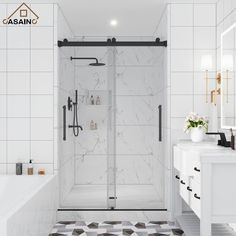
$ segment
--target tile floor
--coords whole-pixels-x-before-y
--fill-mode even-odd
[[[162,221],[151,221],[147,223],[141,222],[119,221],[105,221],[101,223],[95,222],[73,221],[59,221],[54,227],[50,235],[48,236],[64,236],[62,235],[70,236],[74,235],[89,236],[124,236],[122,235],[129,236],[167,236],[182,235],[185,233],[172,222]]]

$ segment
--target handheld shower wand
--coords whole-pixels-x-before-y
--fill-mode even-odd
[[[73,102],[73,111],[74,109],[73,118],[73,125],[69,125],[69,128],[73,128],[73,133],[75,137],[76,135],[76,138],[79,134],[80,129],[81,131],[83,130],[82,126],[78,125],[78,92],[79,91],[75,90],[75,102]]]

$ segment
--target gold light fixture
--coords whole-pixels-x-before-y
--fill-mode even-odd
[[[208,103],[208,96],[210,93],[211,100],[211,104],[212,102],[215,106],[217,102],[217,95],[219,95],[223,94],[223,96],[226,96],[226,103],[230,102],[229,101],[229,74],[233,69],[233,55],[228,54],[230,55],[223,55],[222,62],[222,74],[220,73],[217,74],[216,78],[209,78],[209,71],[212,70],[212,56],[210,55],[203,55],[201,59],[201,67],[204,72],[205,70],[205,89],[206,103]],[[214,89],[213,89],[209,91],[209,80],[213,80],[211,79],[215,80],[215,84]],[[221,79],[222,79],[227,82],[226,83],[225,90],[221,92]]]
[[[216,105],[217,99],[217,95],[220,95],[221,93],[220,87],[221,81],[221,75],[219,72],[216,77],[217,78],[209,78],[209,70],[212,70],[212,56],[210,55],[203,55],[201,59],[201,67],[204,72],[205,70],[205,100],[207,104],[208,102],[208,96],[210,93],[211,100],[211,104],[212,102],[215,106]],[[214,89],[209,91],[209,80],[211,80],[214,79],[215,81],[215,87]]]

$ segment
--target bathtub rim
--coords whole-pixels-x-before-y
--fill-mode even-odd
[[[12,216],[19,210],[27,204],[27,202],[41,190],[42,190],[43,187],[55,178],[59,177],[58,176],[57,172],[56,174],[40,176],[38,175],[34,175],[33,179],[35,177],[42,178],[40,177],[45,178],[45,182],[42,183],[38,186],[25,197],[18,202],[17,206],[13,207],[14,208],[9,209],[9,212],[5,214],[3,212],[3,215],[0,215],[0,225],[5,224],[7,224],[7,220]],[[2,177],[16,177],[16,175],[0,175],[0,179]],[[22,175],[18,177],[26,177],[30,178],[33,176]]]

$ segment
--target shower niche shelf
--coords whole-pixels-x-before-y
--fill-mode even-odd
[[[105,108],[110,106],[109,101],[109,99],[111,92],[110,90],[87,90],[86,93],[86,102],[85,102],[88,107],[96,107]],[[92,96],[94,100],[94,104],[92,104],[91,99]],[[100,103],[96,105],[98,97],[100,101]]]

